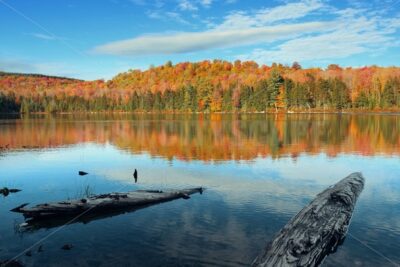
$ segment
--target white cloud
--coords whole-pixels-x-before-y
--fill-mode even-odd
[[[222,21],[216,23],[216,18],[199,19],[209,29],[198,32],[178,32],[140,36],[130,39],[117,41],[101,45],[94,48],[94,52],[103,54],[137,56],[141,55],[174,54],[203,51],[218,48],[238,47],[249,45],[258,45],[259,47],[245,55],[239,55],[243,59],[255,60],[261,63],[268,63],[274,61],[289,63],[293,61],[319,60],[346,57],[356,54],[367,52],[376,52],[392,46],[399,46],[399,41],[393,36],[400,27],[400,19],[389,19],[380,12],[366,8],[338,8],[328,5],[326,1],[320,0],[304,0],[299,2],[290,2],[271,8],[265,8],[253,11],[235,11],[224,17]],[[190,2],[186,0],[179,0],[179,6],[180,10],[197,10],[197,5],[213,3],[209,0],[199,0]],[[179,13],[173,12],[167,12],[164,16],[185,23]]]
[[[262,23],[269,23],[282,20],[291,19],[295,19],[303,17],[325,6],[320,0],[305,0],[299,2],[293,3],[289,3],[285,5],[276,7],[271,9],[264,9],[260,11],[256,14],[255,18]]]
[[[307,33],[324,31],[325,29],[330,27],[329,23],[315,22],[306,23],[288,24],[275,26],[244,29],[236,29],[221,31],[214,30],[202,32],[183,32],[166,35],[155,35],[141,36],[136,38],[114,42],[99,46],[94,49],[94,52],[102,54],[121,55],[140,55],[185,53],[199,51],[208,49],[229,47],[252,44],[263,42],[272,42],[293,37],[301,33]]]
[[[244,60],[254,60],[261,63],[279,62],[284,63],[290,63],[294,61],[305,61],[343,58],[360,53],[378,51],[393,46],[398,45],[396,39],[393,35],[399,27],[399,19],[384,19],[379,17],[367,18],[363,16],[359,16],[359,12],[355,10],[347,10],[344,12],[339,12],[343,15],[335,21],[336,27],[331,31],[315,35],[307,36],[303,36],[289,40],[271,49],[255,49],[250,54],[238,56]]]
[[[268,8],[262,9],[256,12],[250,13],[241,11],[233,12],[227,16],[226,16],[224,21],[216,29],[227,29],[238,28],[257,27],[270,25],[274,22],[285,20],[292,20],[304,17],[312,12],[324,7],[323,3],[318,0],[305,0],[300,2],[294,3],[288,3],[288,4],[272,8]]]
[[[180,10],[185,11],[195,11],[199,9],[194,5],[194,4],[187,0],[181,0],[178,5]]]
[[[157,11],[150,11],[146,12],[146,14],[149,18],[154,19],[161,19],[164,17]]]
[[[178,7],[180,10],[185,11],[196,11],[200,8],[198,7],[208,8],[212,5],[213,1],[214,0],[179,0]]]
[[[189,22],[182,17],[179,13],[175,12],[169,12],[153,11],[149,11],[145,14],[150,18],[152,19],[167,20],[171,20],[184,24],[190,24]]]
[[[169,35],[161,34],[150,36],[141,36],[126,40],[118,41],[98,46],[93,50],[98,53],[120,55],[166,54],[183,53],[216,48],[232,47],[240,45],[253,44],[261,42],[265,42],[269,43],[274,41],[292,37],[300,34],[309,33],[315,31],[319,32],[323,30],[321,22],[300,23],[296,23],[276,25],[271,25],[272,22],[288,19],[295,19],[304,16],[313,11],[323,6],[319,0],[305,0],[299,3],[290,3],[273,8],[263,9],[254,13],[235,12],[225,17],[223,22],[218,25],[213,24],[209,22],[210,30],[201,32],[185,32],[170,34]],[[173,19],[181,23],[189,24],[179,13],[173,12],[166,12],[161,15],[158,11],[147,12],[149,17],[155,19]],[[199,0],[200,2],[190,2],[187,0],[180,0],[179,7],[182,10],[189,10],[193,11],[198,9],[194,3],[199,3],[205,6],[211,5],[213,0]]]
[[[202,0],[200,1],[201,5],[202,5],[207,8],[210,7],[213,1],[214,0]]]

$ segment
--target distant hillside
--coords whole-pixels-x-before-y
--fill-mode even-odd
[[[231,62],[215,60],[192,63],[186,62],[174,65],[170,62],[144,71],[132,70],[117,75],[110,81],[86,81],[41,75],[15,75],[7,73],[0,75],[0,91],[6,101],[16,103],[12,108],[27,112],[93,111],[113,110],[118,111],[215,112],[251,112],[289,110],[332,110],[355,109],[382,110],[397,110],[400,106],[400,67],[381,67],[343,68],[333,64],[324,69],[316,68],[304,69],[296,62],[291,67],[278,64],[268,66],[249,61],[243,62],[239,61]]]
[[[83,80],[72,78],[56,76],[47,75],[31,73],[17,73],[0,71],[0,76],[22,76],[29,77],[46,78],[61,79],[66,80],[79,81],[83,81]]]

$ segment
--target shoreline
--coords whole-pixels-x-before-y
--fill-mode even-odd
[[[0,112],[0,115],[63,115],[86,114],[160,114],[188,114],[186,115],[201,114],[205,115],[212,114],[274,114],[278,115],[283,114],[291,115],[289,114],[339,114],[368,115],[400,115],[400,110],[367,110],[348,109],[344,110],[310,110],[306,111],[298,110],[293,111],[293,110],[269,111],[264,111],[260,112],[254,111],[237,111],[201,112],[170,111],[83,111],[61,112],[32,112],[28,113],[18,112]]]

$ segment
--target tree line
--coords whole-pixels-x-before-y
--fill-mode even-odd
[[[313,69],[302,70],[298,62],[291,67],[279,65],[257,67],[254,63],[231,63],[222,61],[202,63],[196,67],[193,62],[186,65],[179,64],[174,66],[170,63],[147,71],[131,71],[118,75],[108,82],[100,81],[85,82],[76,80],[60,79],[53,77],[19,77],[14,74],[0,77],[0,112],[50,112],[121,111],[165,112],[255,112],[289,110],[395,109],[400,107],[400,71],[396,68],[383,68],[343,69],[336,65],[329,66],[327,70]]]

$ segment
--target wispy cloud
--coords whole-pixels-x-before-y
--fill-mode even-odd
[[[279,25],[270,25],[274,22],[287,19],[294,19],[305,16],[323,6],[319,0],[304,0],[303,2],[297,3],[290,3],[273,8],[263,9],[254,13],[236,12],[232,13],[225,17],[222,23],[215,25],[209,30],[201,32],[183,32],[171,34],[146,35],[126,40],[118,41],[99,46],[94,49],[95,52],[104,54],[127,55],[140,55],[185,53],[217,48],[231,47],[250,44],[256,44],[260,42],[269,43],[307,33],[324,31],[324,26],[327,27],[326,23],[317,21],[308,23],[283,23]],[[148,17],[162,19],[174,19],[182,23],[188,23],[177,12],[167,12],[162,15],[157,11],[148,12]],[[198,10],[194,4],[199,2],[190,2],[186,0],[180,0],[179,7],[182,10]],[[202,5],[211,5],[212,1],[208,0],[201,0]]]
[[[55,36],[39,33],[30,33],[32,34],[28,34],[36,38],[46,40],[54,40],[59,39]]]
[[[214,0],[201,0],[200,3],[202,5],[207,8],[210,7],[213,1]]]
[[[264,49],[260,48],[254,49],[250,54],[238,56],[242,59],[253,60],[262,63],[269,63],[278,61],[284,63],[290,63],[294,61],[309,61],[344,58],[354,55],[367,52],[371,53],[381,51],[392,46],[400,46],[394,33],[400,28],[400,19],[387,19],[380,17],[372,17],[368,18],[362,15],[356,10],[348,9],[337,13],[342,16],[335,20],[335,26],[331,31],[315,35],[298,37],[284,42],[275,47]]]
[[[198,11],[200,6],[201,7],[206,8],[210,8],[212,4],[215,1],[211,0],[179,0],[178,4],[178,8],[182,11]]]
[[[185,53],[199,51],[216,48],[221,48],[252,44],[262,42],[271,42],[296,36],[300,33],[311,33],[317,31],[323,31],[330,26],[326,23],[314,22],[304,23],[245,29],[236,29],[221,31],[189,32],[183,32],[166,35],[149,35],[121,41],[114,42],[96,47],[93,51],[101,54],[122,55],[141,55]]]
[[[245,55],[238,55],[239,58],[254,60],[263,63],[274,61],[285,62],[341,58],[361,53],[381,50],[397,44],[395,33],[400,27],[399,19],[387,19],[383,14],[367,8],[360,9],[354,8],[336,8],[321,0],[304,0],[299,2],[290,2],[271,8],[263,8],[259,10],[231,12],[219,22],[215,22],[215,19],[207,21],[208,29],[200,32],[180,32],[149,35],[143,35],[130,39],[108,43],[95,47],[92,51],[102,54],[135,56],[140,55],[175,54],[203,51],[219,48],[237,47],[249,45],[258,45]],[[180,0],[179,5],[180,10],[197,10],[199,4],[211,5],[213,1],[194,1]],[[172,19],[181,19],[179,13],[171,12],[168,16]]]
[[[188,0],[180,0],[179,5],[178,5],[180,10],[185,11],[193,11],[198,10],[197,6],[190,1]]]
[[[305,0],[305,1],[294,3],[290,3],[272,8],[265,8],[255,12],[251,12],[239,11],[233,12],[227,16],[221,24],[216,27],[216,29],[225,29],[240,28],[259,27],[269,25],[275,22],[286,20],[292,20],[304,17],[315,11],[325,6],[321,1],[317,0]]]
[[[171,20],[184,24],[190,24],[189,21],[185,20],[180,14],[176,12],[164,11],[163,12],[156,10],[152,10],[154,11],[147,11],[146,13],[148,17],[152,19],[165,20]]]

